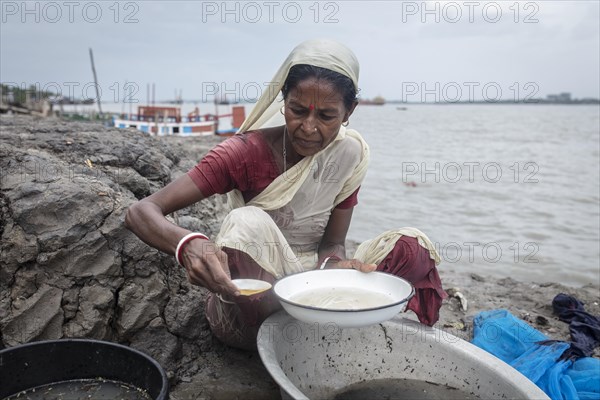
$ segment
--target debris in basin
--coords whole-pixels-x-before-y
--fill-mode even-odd
[[[94,379],[83,379],[52,383],[23,391],[9,397],[4,400],[59,400],[80,399],[89,398],[99,400],[109,400],[113,399],[130,400],[152,400],[147,392],[141,389],[127,383],[100,378]]]
[[[335,395],[334,400],[353,400],[376,399],[417,399],[440,400],[465,400],[480,399],[480,397],[475,395],[469,391],[462,390],[449,386],[421,380],[405,379],[375,379],[357,383],[349,386],[342,389]]]

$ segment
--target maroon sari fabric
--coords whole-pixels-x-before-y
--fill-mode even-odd
[[[439,310],[443,300],[447,295],[444,291],[434,261],[430,258],[428,250],[419,245],[416,238],[402,236],[397,242],[394,248],[378,266],[377,270],[401,277],[411,282],[415,288],[415,294],[408,304],[408,309],[414,311],[421,323],[431,326],[439,319]],[[227,298],[224,303],[213,292],[208,299],[206,309],[206,316],[213,333],[217,338],[226,344],[234,347],[252,350],[256,349],[256,337],[261,324],[270,315],[281,308],[279,302],[271,291],[249,296],[240,296],[235,299]],[[224,248],[223,250],[228,254],[229,264],[232,279],[241,278],[260,279],[271,283],[275,281],[274,277],[265,271],[244,253],[235,250]]]
[[[206,198],[216,193],[224,194],[234,189],[240,190],[246,203],[259,194],[277,178],[281,173],[274,159],[273,152],[260,131],[250,131],[229,138],[216,146],[207,153],[197,165],[188,171],[188,175]],[[358,205],[358,194],[359,188],[347,198],[335,207],[339,209],[347,209]]]
[[[256,350],[256,340],[259,328],[263,321],[270,315],[282,307],[272,291],[268,291],[250,296],[239,296],[235,299],[229,298],[222,300],[214,293],[209,294],[206,305],[206,317],[213,334],[221,341],[230,346],[250,350]],[[223,248],[228,256],[228,263],[232,279],[257,279],[273,283],[275,280],[274,276],[264,270],[249,257],[245,253],[231,249]]]
[[[439,311],[443,300],[448,296],[442,288],[441,281],[434,260],[430,258],[429,251],[418,244],[418,239],[406,236],[402,236],[396,243],[394,248],[377,267],[377,271],[387,272],[405,279],[412,283],[415,288],[415,294],[408,304],[408,309],[414,311],[421,323],[431,326],[439,320]]]

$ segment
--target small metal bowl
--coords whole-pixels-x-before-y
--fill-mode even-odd
[[[243,296],[251,296],[268,290],[272,288],[272,285],[268,282],[260,280],[252,279],[234,279],[232,281],[236,287],[240,290],[240,294]]]

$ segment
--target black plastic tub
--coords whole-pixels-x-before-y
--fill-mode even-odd
[[[59,340],[34,342],[5,349],[0,352],[0,400],[27,390],[45,385],[72,380],[103,379],[120,382],[133,386],[145,392],[153,400],[167,400],[169,387],[167,377],[162,367],[151,357],[132,348],[111,342],[85,339],[65,339]]]

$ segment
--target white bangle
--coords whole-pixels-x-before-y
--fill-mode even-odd
[[[209,240],[208,236],[205,235],[201,233],[195,232],[186,235],[180,240],[176,248],[175,255],[176,260],[177,262],[180,266],[184,266],[183,262],[181,259],[181,254],[180,254],[183,250],[184,246],[190,241],[197,238],[201,238],[207,240]]]
[[[340,261],[340,258],[336,256],[329,256],[328,258],[327,256],[321,264],[319,269],[321,270],[325,268],[327,262],[332,258],[337,259],[335,260]]]

